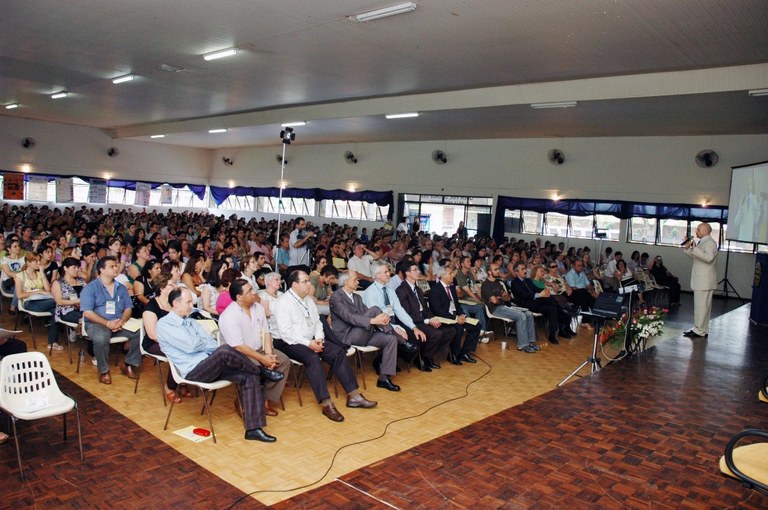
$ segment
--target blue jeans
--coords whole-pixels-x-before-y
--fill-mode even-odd
[[[58,333],[59,333],[57,325],[53,320],[53,315],[55,313],[56,305],[54,300],[51,298],[49,299],[25,300],[24,305],[25,309],[32,312],[50,312],[52,315],[50,318],[51,322],[48,332],[48,345],[52,344],[58,340]]]

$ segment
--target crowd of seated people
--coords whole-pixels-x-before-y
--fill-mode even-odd
[[[264,318],[263,328],[277,341],[290,324],[277,325],[279,303],[293,297],[300,304],[310,301],[321,320],[312,326],[323,339],[291,339],[319,354],[326,341],[345,348],[375,337],[382,352],[374,362],[380,377],[379,387],[398,392],[392,361],[399,355],[426,373],[440,368],[440,355],[454,365],[476,362],[471,353],[491,336],[486,311],[518,321],[518,349],[531,353],[539,352],[531,313],[546,316],[549,343],[574,336],[570,321],[580,308],[590,308],[601,289],[613,289],[634,279],[639,271],[668,288],[672,304],[679,302],[680,284],[659,258],[634,252],[628,266],[620,253],[607,252],[602,264],[594,264],[589,248],[566,247],[564,243],[505,239],[502,243],[485,236],[433,235],[421,231],[380,228],[359,236],[357,227],[332,223],[316,227],[299,217],[282,223],[197,212],[167,212],[109,209],[12,206],[6,203],[0,209],[0,223],[5,228],[0,243],[1,284],[5,295],[12,295],[10,314],[17,313],[19,299],[27,310],[46,311],[70,323],[82,319],[81,296],[90,284],[99,284],[110,292],[113,284],[125,289],[128,300],[119,311],[105,314],[89,289],[86,328],[98,340],[96,352],[88,345],[93,363],[99,366],[101,383],[111,383],[104,352],[104,340],[121,332],[125,317],[142,318],[145,330],[144,351],[159,354],[158,322],[174,308],[168,297],[174,289],[183,288],[189,293],[175,294],[180,312],[175,321],[199,314],[216,319],[239,299]],[[178,402],[191,394],[170,378],[164,383],[169,400]],[[137,358],[133,337],[125,346],[129,356],[122,372],[133,379]],[[64,349],[54,324],[47,339],[53,351]],[[323,393],[317,393],[327,416],[338,421],[341,413],[324,408],[329,404]],[[268,403],[276,398],[273,390],[263,395],[266,415],[274,415]],[[182,304],[190,296],[194,310],[187,315]],[[221,355],[229,364],[241,359],[228,352]],[[357,289],[364,298],[357,300],[348,291]],[[350,396],[358,405],[356,389],[349,387]],[[243,298],[243,280],[251,291]],[[358,333],[367,328],[376,335]],[[260,358],[249,351],[245,358]],[[298,269],[303,276],[291,276]]]

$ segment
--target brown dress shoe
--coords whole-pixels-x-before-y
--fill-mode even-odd
[[[276,410],[271,407],[269,402],[265,400],[265,415],[273,417],[278,415],[278,411]]]
[[[135,367],[128,365],[124,363],[121,367],[121,373],[125,375],[130,379],[131,379],[135,380],[139,378],[139,376]]]
[[[110,385],[112,382],[110,372],[105,372],[107,373],[101,374],[99,376],[99,381],[100,383]]]
[[[358,394],[353,397],[348,395],[346,406],[350,408],[372,408],[376,406],[377,402],[366,399],[363,394]]]
[[[322,407],[322,412],[326,417],[335,422],[340,422],[344,421],[344,417],[338,411],[335,407],[333,403],[331,403]]]

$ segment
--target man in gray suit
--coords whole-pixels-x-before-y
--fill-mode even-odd
[[[354,293],[358,285],[358,278],[355,271],[348,271],[339,277],[339,289],[333,293],[329,301],[332,323],[332,329],[340,341],[347,345],[374,346],[379,347],[382,351],[382,359],[377,387],[384,388],[390,391],[400,391],[400,387],[391,381],[391,377],[395,375],[396,369],[398,341],[407,340],[407,334],[391,326],[389,316],[377,307],[367,308],[360,296]]]
[[[708,336],[709,323],[711,311],[713,292],[717,285],[717,278],[716,261],[718,253],[718,246],[711,236],[711,226],[705,222],[701,222],[696,229],[696,236],[698,242],[691,238],[683,245],[685,254],[693,260],[691,280],[691,288],[694,294],[694,327],[690,330],[685,332],[684,335],[691,338],[703,338]]]

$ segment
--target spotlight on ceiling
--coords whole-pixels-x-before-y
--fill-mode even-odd
[[[292,127],[299,127],[304,126],[308,123],[305,121],[298,121],[294,122],[290,122],[281,124],[281,127],[285,128]]]
[[[359,161],[358,160],[351,151],[346,151],[344,154],[345,161],[349,164],[355,164]]]
[[[207,132],[210,134],[217,134],[224,133],[228,132],[228,129],[224,128],[219,128],[217,129],[212,129]]]
[[[5,109],[9,110],[18,108],[20,106],[19,103],[11,103],[6,105],[5,104]]]
[[[112,80],[113,84],[118,84],[127,82],[131,81],[136,77],[132,74],[128,74],[118,77],[117,77]]]
[[[386,114],[385,117],[387,119],[395,119],[410,118],[414,118],[419,116],[419,112],[408,112],[408,113]]]
[[[68,95],[68,91],[60,91],[62,92],[55,93],[51,95],[51,98],[54,99],[66,98]]]

